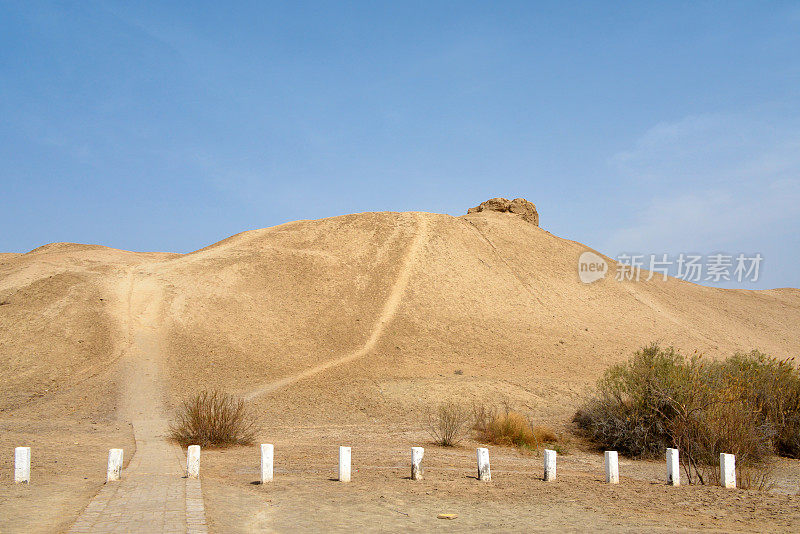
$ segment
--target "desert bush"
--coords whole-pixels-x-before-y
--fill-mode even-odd
[[[655,457],[660,455],[666,447],[672,446],[667,427],[672,414],[665,397],[670,397],[681,401],[686,392],[692,389],[692,376],[686,368],[680,369],[684,359],[672,348],[662,350],[656,343],[638,351],[632,359],[623,364],[618,364],[608,369],[598,383],[596,392],[576,414],[575,420],[593,439],[606,447],[632,457]]]
[[[236,445],[248,445],[253,444],[258,428],[255,417],[248,409],[244,401],[217,390],[201,392],[184,401],[178,411],[176,419],[170,426],[170,434],[172,439],[185,446],[195,444],[204,447],[212,446],[221,447]]]
[[[776,451],[779,455],[800,459],[800,377],[793,358],[781,360],[756,351],[745,354],[737,354],[718,364],[716,370],[719,380],[734,385],[742,402],[753,408],[759,420],[772,434],[772,440]]]
[[[715,483],[718,479],[719,452],[736,454],[738,467],[754,482],[742,482],[764,487],[767,476],[763,463],[774,450],[786,454],[797,454],[798,429],[800,425],[800,376],[791,362],[776,360],[757,352],[734,356],[722,362],[705,362],[698,354],[686,358],[672,348],[662,348],[656,343],[637,351],[628,362],[610,367],[599,382],[595,392],[576,414],[575,421],[588,435],[605,448],[617,450],[632,457],[660,457],[666,447],[679,448],[682,466],[689,482]]]
[[[762,462],[752,466],[745,466],[742,468],[737,468],[737,487],[743,489],[750,489],[762,491],[770,491],[775,487],[774,468],[769,462]],[[717,473],[717,481],[719,474]]]
[[[473,408],[474,428],[478,434],[478,438],[483,442],[524,448],[537,449],[545,443],[556,443],[558,439],[554,432],[549,428],[533,424],[532,419],[510,409],[507,405],[504,409],[490,408],[482,404]]]
[[[498,410],[496,407],[485,404],[479,404],[475,403],[472,408],[472,413],[473,429],[481,436],[485,435],[488,431],[488,427],[491,422],[498,414]]]
[[[468,433],[471,419],[469,411],[462,405],[452,402],[444,402],[434,409],[427,411],[422,424],[424,429],[428,432],[437,444],[444,446],[453,446],[461,440]]]

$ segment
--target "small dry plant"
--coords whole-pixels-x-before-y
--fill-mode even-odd
[[[737,469],[737,487],[743,489],[750,489],[762,491],[771,491],[775,486],[775,476],[773,466],[766,462],[754,466],[746,467],[742,469]]]
[[[736,474],[736,488],[763,491],[771,491],[776,485],[775,470],[774,463],[769,460],[766,460],[755,463],[747,463],[739,466],[737,457]],[[720,468],[719,463],[711,463],[705,464],[699,463],[697,467],[698,482],[702,477],[702,483],[709,485],[718,485],[720,477]]]
[[[445,446],[453,446],[461,440],[469,430],[471,419],[469,411],[461,405],[451,402],[446,402],[440,404],[436,409],[428,410],[422,424],[424,428],[431,436],[438,445]]]
[[[182,445],[193,445],[221,447],[236,445],[249,445],[253,443],[259,427],[253,414],[248,410],[244,400],[236,398],[216,390],[203,391],[184,401],[178,411],[176,420],[170,427],[170,437]]]
[[[558,443],[558,438],[552,430],[544,426],[534,425],[531,419],[505,405],[504,409],[490,408],[483,405],[473,407],[474,428],[477,432],[480,440],[487,443],[531,449],[538,449],[545,443]]]

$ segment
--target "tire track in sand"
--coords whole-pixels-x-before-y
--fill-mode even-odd
[[[373,326],[372,332],[366,342],[360,348],[341,357],[330,360],[301,372],[266,384],[245,395],[246,400],[251,400],[255,398],[272,392],[335,367],[343,365],[367,355],[375,346],[383,333],[387,325],[393,318],[401,301],[411,275],[412,270],[424,245],[428,240],[428,224],[423,215],[419,213],[413,213],[417,223],[417,230],[406,252],[401,269],[380,314]]]

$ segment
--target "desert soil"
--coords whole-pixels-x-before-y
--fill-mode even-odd
[[[613,488],[602,483],[602,457],[574,439],[559,460],[559,480],[553,484],[541,481],[541,458],[491,446],[493,481],[485,485],[474,479],[474,441],[453,449],[435,447],[418,427],[422,412],[444,399],[488,405],[509,404],[568,436],[572,414],[603,370],[653,339],[714,358],[757,348],[782,358],[799,352],[800,291],[791,288],[762,291],[717,290],[676,280],[627,283],[608,278],[590,285],[580,284],[575,264],[585,245],[560,239],[514,215],[488,212],[459,217],[419,213],[370,213],[294,223],[243,233],[191,254],[134,253],[87,245],[51,244],[26,254],[0,256],[0,448],[0,532],[57,532],[67,530],[103,485],[108,448],[123,447],[128,462],[136,451],[132,432],[138,420],[158,420],[163,428],[179,400],[202,389],[218,388],[248,398],[265,427],[258,440],[276,445],[276,480],[266,487],[257,486],[257,447],[203,451],[202,463],[203,495],[212,532],[344,530],[629,530],[796,531],[800,525],[797,461],[779,461],[776,493],[663,485],[662,463],[622,461],[622,484]],[[33,447],[32,485],[12,485],[13,446]],[[352,445],[355,474],[350,485],[332,481],[338,445]],[[415,483],[406,479],[411,445],[425,445],[426,479]],[[435,519],[438,513],[457,513],[457,520]]]
[[[577,451],[559,457],[557,482],[542,481],[542,456],[491,446],[492,482],[486,483],[476,480],[475,443],[467,442],[451,450],[427,443],[424,436],[378,428],[354,433],[332,428],[297,431],[276,428],[276,479],[268,485],[258,485],[258,453],[256,448],[206,452],[203,480],[206,505],[212,529],[220,532],[415,531],[639,531],[773,531],[796,532],[800,525],[800,500],[796,495],[692,486],[666,487],[663,463],[622,460],[620,486],[613,487],[603,483],[603,455]],[[337,443],[352,445],[354,473],[351,484],[336,481]],[[425,478],[421,481],[410,481],[410,444],[425,444]],[[436,519],[442,513],[459,515],[455,520]],[[792,488],[797,491],[797,477]]]

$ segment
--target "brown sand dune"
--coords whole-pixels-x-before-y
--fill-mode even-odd
[[[800,289],[749,291],[714,289],[680,281],[616,282],[612,276],[587,286],[578,280],[577,259],[588,247],[557,237],[511,213],[484,211],[458,217],[425,213],[364,213],[311,221],[299,221],[239,234],[190,254],[135,253],[88,245],[50,244],[25,254],[0,255],[0,372],[4,394],[0,400],[4,452],[11,449],[22,422],[55,443],[61,439],[55,422],[98,425],[92,430],[107,435],[126,431],[118,424],[129,420],[133,401],[159,395],[160,387],[125,396],[137,382],[158,373],[166,380],[165,398],[158,401],[167,407],[198,389],[219,388],[249,397],[275,428],[349,428],[360,425],[400,428],[416,427],[421,408],[448,398],[469,402],[509,402],[556,426],[566,425],[585,391],[609,365],[627,358],[634,349],[655,340],[715,357],[756,348],[783,358],[800,353]],[[120,363],[131,341],[132,322],[148,327],[159,350],[158,358],[137,370],[136,362]],[[76,514],[85,503],[87,489],[65,497],[53,514]],[[1,468],[11,468],[6,453]]]
[[[594,381],[603,369],[654,338],[714,356],[756,348],[781,356],[795,355],[800,345],[793,333],[800,316],[800,290],[736,291],[707,288],[677,280],[618,283],[611,277],[587,286],[577,278],[577,258],[587,247],[560,239],[511,215],[487,212],[459,217],[418,213],[367,213],[316,221],[304,221],[244,234],[203,251],[161,264],[156,272],[164,280],[170,378],[174,392],[190,391],[199,383],[236,390],[270,406],[286,406],[283,416],[297,421],[401,417],[410,405],[446,397],[479,399],[502,395],[562,418],[575,409],[574,396]]]
[[[0,267],[0,342],[4,357],[0,363],[7,390],[1,409],[24,408],[31,397],[40,402],[107,367],[119,350],[129,275],[155,286],[160,308],[159,323],[166,341],[166,364],[171,393],[178,398],[201,387],[220,387],[256,398],[258,402],[291,406],[297,420],[332,416],[321,407],[343,407],[340,418],[401,416],[407,405],[446,396],[479,398],[501,394],[560,416],[567,416],[575,404],[564,402],[593,382],[602,370],[643,344],[656,339],[713,356],[757,348],[779,356],[795,356],[800,348],[795,326],[800,323],[800,290],[753,291],[713,289],[680,281],[617,282],[611,277],[587,286],[577,278],[577,257],[588,247],[561,239],[508,213],[484,212],[458,217],[421,213],[365,213],[312,221],[300,221],[240,234],[188,255],[135,253],[88,245],[51,244],[21,255],[4,256]]]

